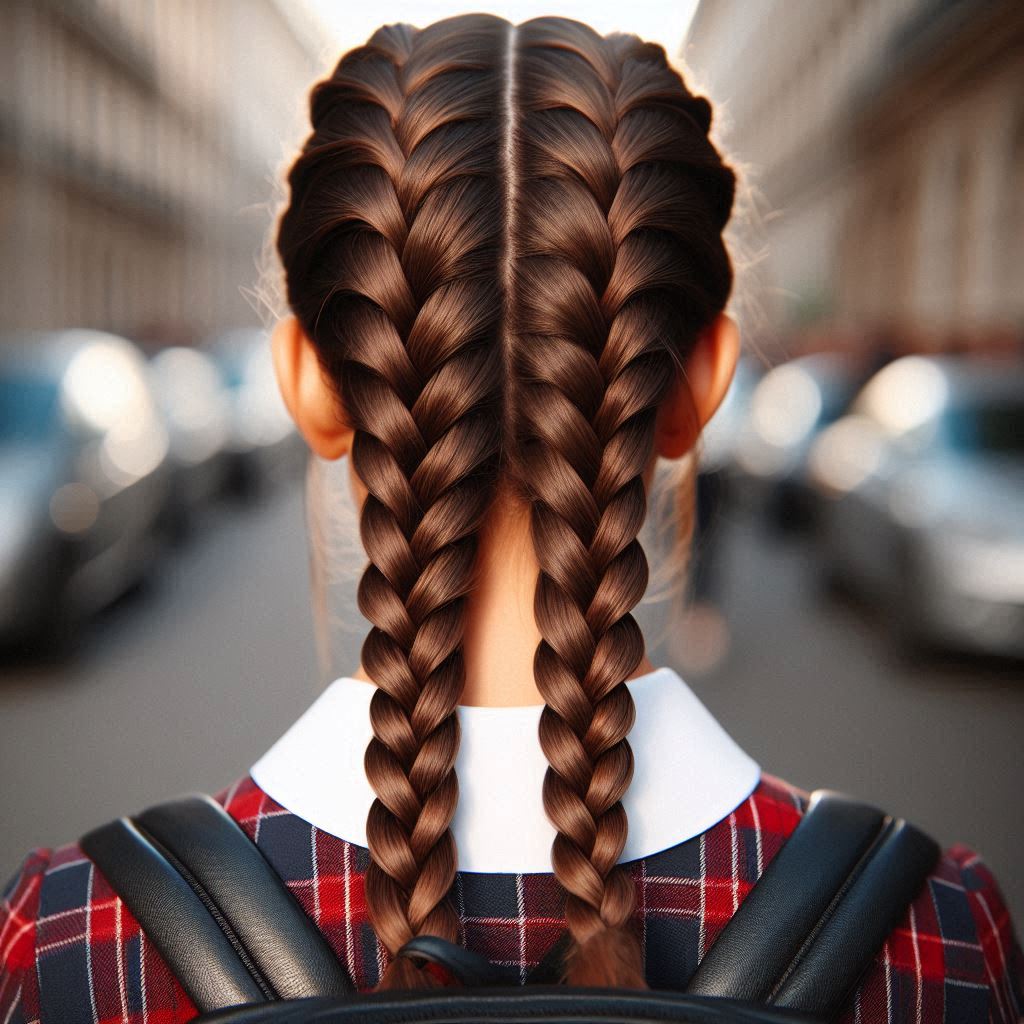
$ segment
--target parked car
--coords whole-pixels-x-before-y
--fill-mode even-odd
[[[51,332],[25,332],[0,341],[0,633],[7,639],[49,635],[115,599],[143,577],[158,545],[154,528],[168,489],[168,438],[152,394],[142,353],[125,338],[90,330],[68,330]]]
[[[735,466],[738,449],[744,438],[749,418],[749,410],[753,393],[762,377],[763,369],[753,357],[745,355],[739,359],[732,381],[720,406],[702,432],[700,446],[700,470],[709,472],[723,470],[729,475]]]
[[[159,351],[150,361],[150,374],[157,400],[169,434],[169,448],[173,471],[173,484],[164,517],[170,533],[176,536],[186,532],[200,509],[223,489],[228,468],[226,448],[230,432],[231,406],[217,366],[209,355],[194,348],[172,346]]]
[[[810,456],[811,475],[821,503],[820,533],[823,559],[830,577],[884,604],[906,638],[929,645],[1024,657],[1024,367],[1014,364],[909,356],[891,363],[872,378],[857,397],[849,413],[821,434]]]
[[[760,368],[749,356],[740,359],[726,396],[701,435],[696,483],[696,521],[689,566],[689,575],[693,599],[709,603],[717,595],[723,538],[723,514],[736,498],[735,459],[737,446],[746,420],[751,393],[760,375]]]
[[[229,427],[226,449],[229,459],[229,479],[235,490],[244,493],[256,492],[268,482],[284,476],[303,462],[305,449],[281,397],[274,373],[269,339],[265,331],[257,328],[237,328],[214,337],[204,346],[217,364],[229,401]]]
[[[838,353],[821,352],[800,357],[773,368],[763,376],[751,392],[747,419],[736,446],[736,462],[754,502],[763,512],[769,524],[781,529],[798,529],[808,526],[814,508],[807,476],[807,457],[817,434],[844,412],[863,380],[858,367],[851,359]]]

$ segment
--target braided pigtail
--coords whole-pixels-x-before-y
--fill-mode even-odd
[[[603,39],[581,24],[558,19],[538,19],[519,26],[514,65],[516,194],[512,302],[518,480],[531,506],[532,535],[540,568],[534,610],[542,638],[535,656],[535,677],[545,701],[539,739],[550,765],[544,783],[544,807],[557,832],[551,855],[555,874],[567,892],[566,917],[575,944],[567,960],[567,980],[575,984],[644,986],[639,940],[631,927],[636,899],[632,875],[618,864],[628,832],[622,801],[634,767],[627,738],[635,713],[626,683],[644,655],[644,639],[631,611],[645,593],[649,568],[637,536],[646,515],[644,472],[652,459],[656,414],[699,331],[725,306],[732,272],[720,235],[732,203],[733,177],[707,139],[711,108],[688,93],[660,48],[623,35]]]
[[[312,132],[288,177],[291,195],[277,235],[290,300],[354,429],[352,465],[367,490],[359,525],[369,560],[358,589],[359,607],[371,623],[361,661],[376,684],[365,768],[376,797],[368,817],[367,903],[387,964],[378,988],[422,987],[433,978],[396,952],[421,933],[459,940],[459,921],[447,899],[457,865],[450,826],[457,802],[458,701],[464,684],[463,644],[467,596],[474,586],[479,531],[503,484],[528,503],[538,563],[535,614],[542,637],[533,664],[544,701],[539,738],[549,765],[544,784],[545,809],[556,830],[551,864],[566,893],[566,919],[573,941],[565,978],[579,984],[643,986],[632,875],[620,865],[628,828],[622,801],[631,780],[633,701],[625,684],[644,656],[643,636],[631,612],[645,592],[649,569],[637,536],[648,510],[644,478],[653,458],[657,411],[678,378],[699,331],[725,306],[732,272],[720,235],[733,204],[734,177],[707,138],[711,107],[689,93],[660,48],[627,36],[600,37],[579,23],[547,17],[513,28],[500,19],[474,14],[416,30],[390,25],[348,55],[312,93]]]
[[[496,273],[503,246],[503,206],[492,182],[499,176],[500,131],[493,114],[501,105],[505,24],[498,19],[471,15],[417,30],[391,25],[345,56],[331,76],[316,86],[311,99],[313,132],[288,176],[292,196],[279,228],[278,245],[286,270],[289,302],[317,349],[354,429],[352,465],[369,493],[361,509],[360,532],[369,559],[358,589],[359,608],[372,624],[362,648],[362,664],[377,686],[370,706],[374,736],[364,757],[367,776],[376,794],[366,825],[371,856],[365,889],[372,925],[388,955],[378,988],[429,987],[434,977],[395,953],[411,938],[424,933],[458,941],[459,920],[447,897],[456,872],[456,852],[450,828],[459,793],[454,768],[459,741],[456,707],[464,684],[463,638],[466,596],[473,586],[478,530],[493,498],[501,447],[503,361],[499,339],[502,298]]]

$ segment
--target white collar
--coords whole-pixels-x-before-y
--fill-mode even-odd
[[[628,836],[620,861],[630,861],[664,850],[704,832],[739,806],[759,783],[760,767],[734,742],[675,671],[664,666],[627,682],[636,706],[635,723],[629,735],[635,763],[633,780],[623,800],[629,823]],[[492,873],[548,872],[554,831],[543,810],[542,785],[547,763],[537,737],[542,705],[496,707],[458,706],[462,738],[456,764],[460,794],[453,825],[460,871]],[[250,773],[259,787],[283,807],[323,831],[365,848],[365,822],[374,795],[363,770],[364,753],[371,734],[369,706],[375,687],[364,681],[344,676],[335,681],[253,767]]]

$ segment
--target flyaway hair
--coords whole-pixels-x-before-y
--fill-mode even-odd
[[[549,764],[544,786],[545,811],[557,831],[551,865],[566,894],[566,921],[574,941],[565,978],[576,984],[644,986],[632,880],[618,865],[629,827],[621,802],[633,772],[627,736],[635,714],[626,681],[644,656],[643,636],[631,612],[646,591],[649,567],[637,536],[648,510],[643,474],[652,458],[657,409],[675,383],[699,332],[724,308],[733,278],[721,235],[732,208],[734,177],[708,139],[711,106],[690,94],[660,47],[626,35],[602,37],[578,22],[548,17],[513,26],[499,18],[472,14],[421,29],[389,25],[347,55],[311,95],[312,132],[288,175],[290,197],[277,232],[289,303],[310,338],[354,428],[353,466],[368,491],[359,522],[368,562],[359,584],[359,607],[371,624],[361,661],[375,684],[365,771],[377,797],[369,814],[367,896],[373,929],[390,956],[380,989],[436,985],[433,975],[394,955],[408,939],[425,933],[459,941],[459,919],[448,897],[458,864],[450,825],[459,796],[455,770],[466,602],[474,586],[479,531],[499,493],[527,503],[538,562],[535,613],[542,637],[533,664],[544,702],[539,739]]]

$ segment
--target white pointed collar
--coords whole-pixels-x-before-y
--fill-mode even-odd
[[[628,836],[620,861],[630,861],[664,850],[704,832],[742,804],[759,782],[760,766],[737,745],[674,670],[665,666],[627,681],[637,712],[629,738],[635,764],[633,780],[622,801],[629,821]],[[542,785],[547,763],[537,737],[542,705],[491,707],[459,705],[461,741],[456,763],[460,796],[452,824],[460,871],[491,873],[548,872],[554,831],[543,810]],[[375,687],[364,681],[345,676],[334,681],[250,770],[257,785],[284,808],[326,832],[365,848],[367,814],[375,795],[366,778],[363,765],[364,752],[372,734],[368,707]]]

